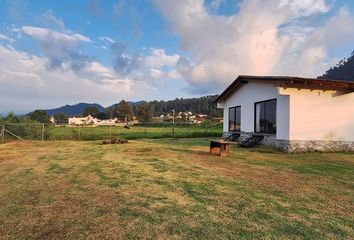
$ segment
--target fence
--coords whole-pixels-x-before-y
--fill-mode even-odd
[[[160,123],[140,123],[133,125],[128,128],[120,126],[114,125],[60,125],[36,123],[2,123],[0,135],[1,143],[16,140],[40,140],[44,141],[51,140],[99,140],[116,138],[121,139],[155,138],[179,138],[202,137],[219,137],[222,133],[222,124],[192,124],[187,122],[177,123],[162,122]]]

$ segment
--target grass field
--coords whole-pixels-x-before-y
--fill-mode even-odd
[[[103,145],[96,141],[86,141],[14,142],[0,145],[0,239],[156,239],[232,239],[236,238],[251,239],[257,238],[270,239],[354,239],[354,154],[346,153],[333,153],[283,154],[267,148],[246,149],[236,148],[230,158],[220,158],[208,154],[208,139],[162,139],[160,140],[135,140],[123,145]]]
[[[170,137],[179,138],[211,137],[221,136],[222,132],[222,125],[218,125],[202,126],[186,126],[182,125],[176,126],[173,130],[171,126],[167,127],[134,126],[131,126],[130,129],[126,129],[123,127],[117,127],[113,126],[111,129],[109,126],[87,127],[80,127],[80,137],[78,127],[58,127],[54,128],[49,131],[49,140],[70,139],[93,140],[112,138],[132,139],[147,138],[153,139]]]
[[[154,126],[149,125],[135,126],[131,126],[130,129],[126,129],[120,126],[98,126],[94,127],[90,126],[72,126],[68,127],[64,126],[60,127],[55,127],[46,123],[43,134],[44,139],[49,140],[99,140],[112,138],[129,139],[134,139],[147,138],[151,139],[166,138],[186,138],[209,137],[220,137],[222,134],[222,124],[207,124],[209,125],[197,124],[193,125],[187,124],[176,124],[174,129],[171,124],[163,126],[161,124]],[[42,140],[42,124],[16,124],[6,123],[6,129],[24,139],[31,140]],[[9,134],[6,134],[7,142],[16,139]]]

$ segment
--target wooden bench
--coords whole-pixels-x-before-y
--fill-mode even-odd
[[[234,145],[238,143],[227,141],[222,140],[220,141],[211,141],[210,144],[210,153],[216,155],[223,157],[227,157],[230,156],[232,145]]]

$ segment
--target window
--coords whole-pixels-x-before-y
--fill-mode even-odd
[[[239,107],[233,107],[229,108],[229,131],[232,132],[240,132],[241,122],[241,106],[237,106]]]
[[[258,133],[265,133],[276,134],[276,99],[272,99],[274,100],[271,100],[255,103],[255,132]]]

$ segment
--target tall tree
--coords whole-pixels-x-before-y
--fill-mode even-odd
[[[86,116],[90,115],[94,117],[99,113],[99,109],[98,108],[93,106],[88,106],[90,107],[86,107],[83,111],[82,115],[85,116]]]
[[[341,80],[345,80],[354,81],[354,51],[353,51],[350,57],[342,59],[336,66],[332,67],[328,70],[326,72],[324,75],[317,77],[320,79],[326,79]]]
[[[148,104],[144,104],[139,106],[138,107],[138,113],[137,118],[138,116],[139,121],[144,122],[148,122],[152,121],[153,115],[153,114],[149,105]]]
[[[43,110],[36,110],[30,113],[29,114],[29,118],[34,121],[37,121],[43,123],[49,123],[50,121],[50,119],[47,113],[47,111]]]
[[[100,112],[97,114],[95,114],[95,117],[101,120],[109,119],[109,115],[105,112]]]
[[[131,121],[133,117],[133,112],[132,108],[127,101],[123,100],[117,104],[114,112],[114,116],[118,118],[118,120],[123,121]]]
[[[11,113],[8,113],[8,115],[2,119],[4,122],[17,123],[19,123],[21,121],[19,117],[17,117],[13,112],[9,112]]]
[[[61,124],[67,124],[68,122],[68,117],[65,113],[59,112],[61,113],[57,113],[53,115],[54,118],[56,123]]]

